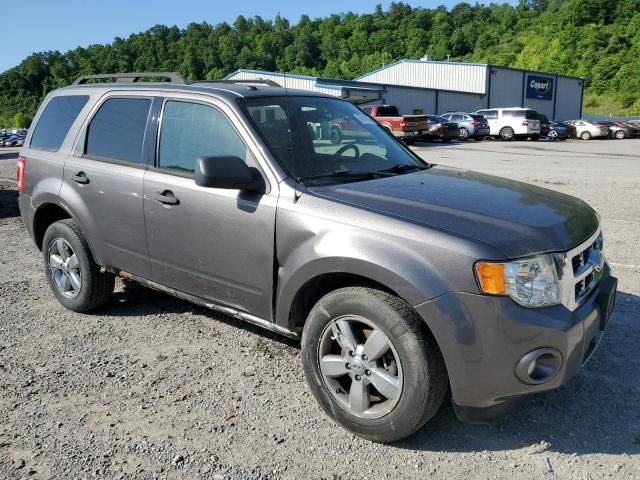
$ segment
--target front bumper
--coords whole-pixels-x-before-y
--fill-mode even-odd
[[[429,326],[442,351],[447,368],[457,414],[464,421],[485,421],[504,414],[524,395],[558,388],[569,380],[589,359],[599,342],[605,325],[603,321],[612,305],[603,305],[602,298],[606,289],[615,287],[616,279],[610,276],[607,266],[603,277],[588,299],[573,312],[561,305],[537,309],[521,307],[509,298],[454,292],[442,295],[415,308]],[[562,362],[557,372],[550,380],[538,385],[526,384],[516,376],[516,365],[525,354],[540,347],[548,347],[561,352]]]

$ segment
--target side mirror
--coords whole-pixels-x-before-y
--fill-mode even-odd
[[[195,169],[195,183],[199,186],[213,188],[246,190],[247,191],[254,191],[261,190],[264,186],[264,182],[257,169],[249,167],[241,158],[234,156],[205,156],[197,159]]]

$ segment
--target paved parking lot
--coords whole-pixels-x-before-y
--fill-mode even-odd
[[[416,147],[416,151],[430,161],[512,178],[575,195],[592,204],[603,218],[606,252],[620,283],[619,301],[608,331],[592,360],[570,384],[556,391],[531,397],[519,412],[489,426],[459,424],[448,404],[418,435],[394,445],[376,445],[354,437],[332,424],[316,405],[303,380],[298,344],[144,288],[120,285],[110,305],[90,316],[67,312],[52,298],[41,271],[39,254],[27,238],[15,207],[15,153],[0,151],[0,478],[323,478],[327,479],[466,478],[569,478],[573,479],[640,478],[640,338],[637,330],[640,316],[640,139],[623,141],[499,142],[434,143]]]

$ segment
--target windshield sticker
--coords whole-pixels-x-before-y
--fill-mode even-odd
[[[375,124],[374,120],[369,117],[368,115],[364,114],[356,114],[358,113],[352,115],[363,124]]]

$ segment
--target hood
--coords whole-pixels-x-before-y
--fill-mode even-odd
[[[599,222],[596,212],[584,202],[574,197],[546,189],[507,179],[464,170],[436,166],[428,170],[374,180],[313,189],[314,193],[326,198],[414,222],[486,243],[498,249],[508,258],[517,258],[539,253],[569,250],[584,241],[597,230]]]

